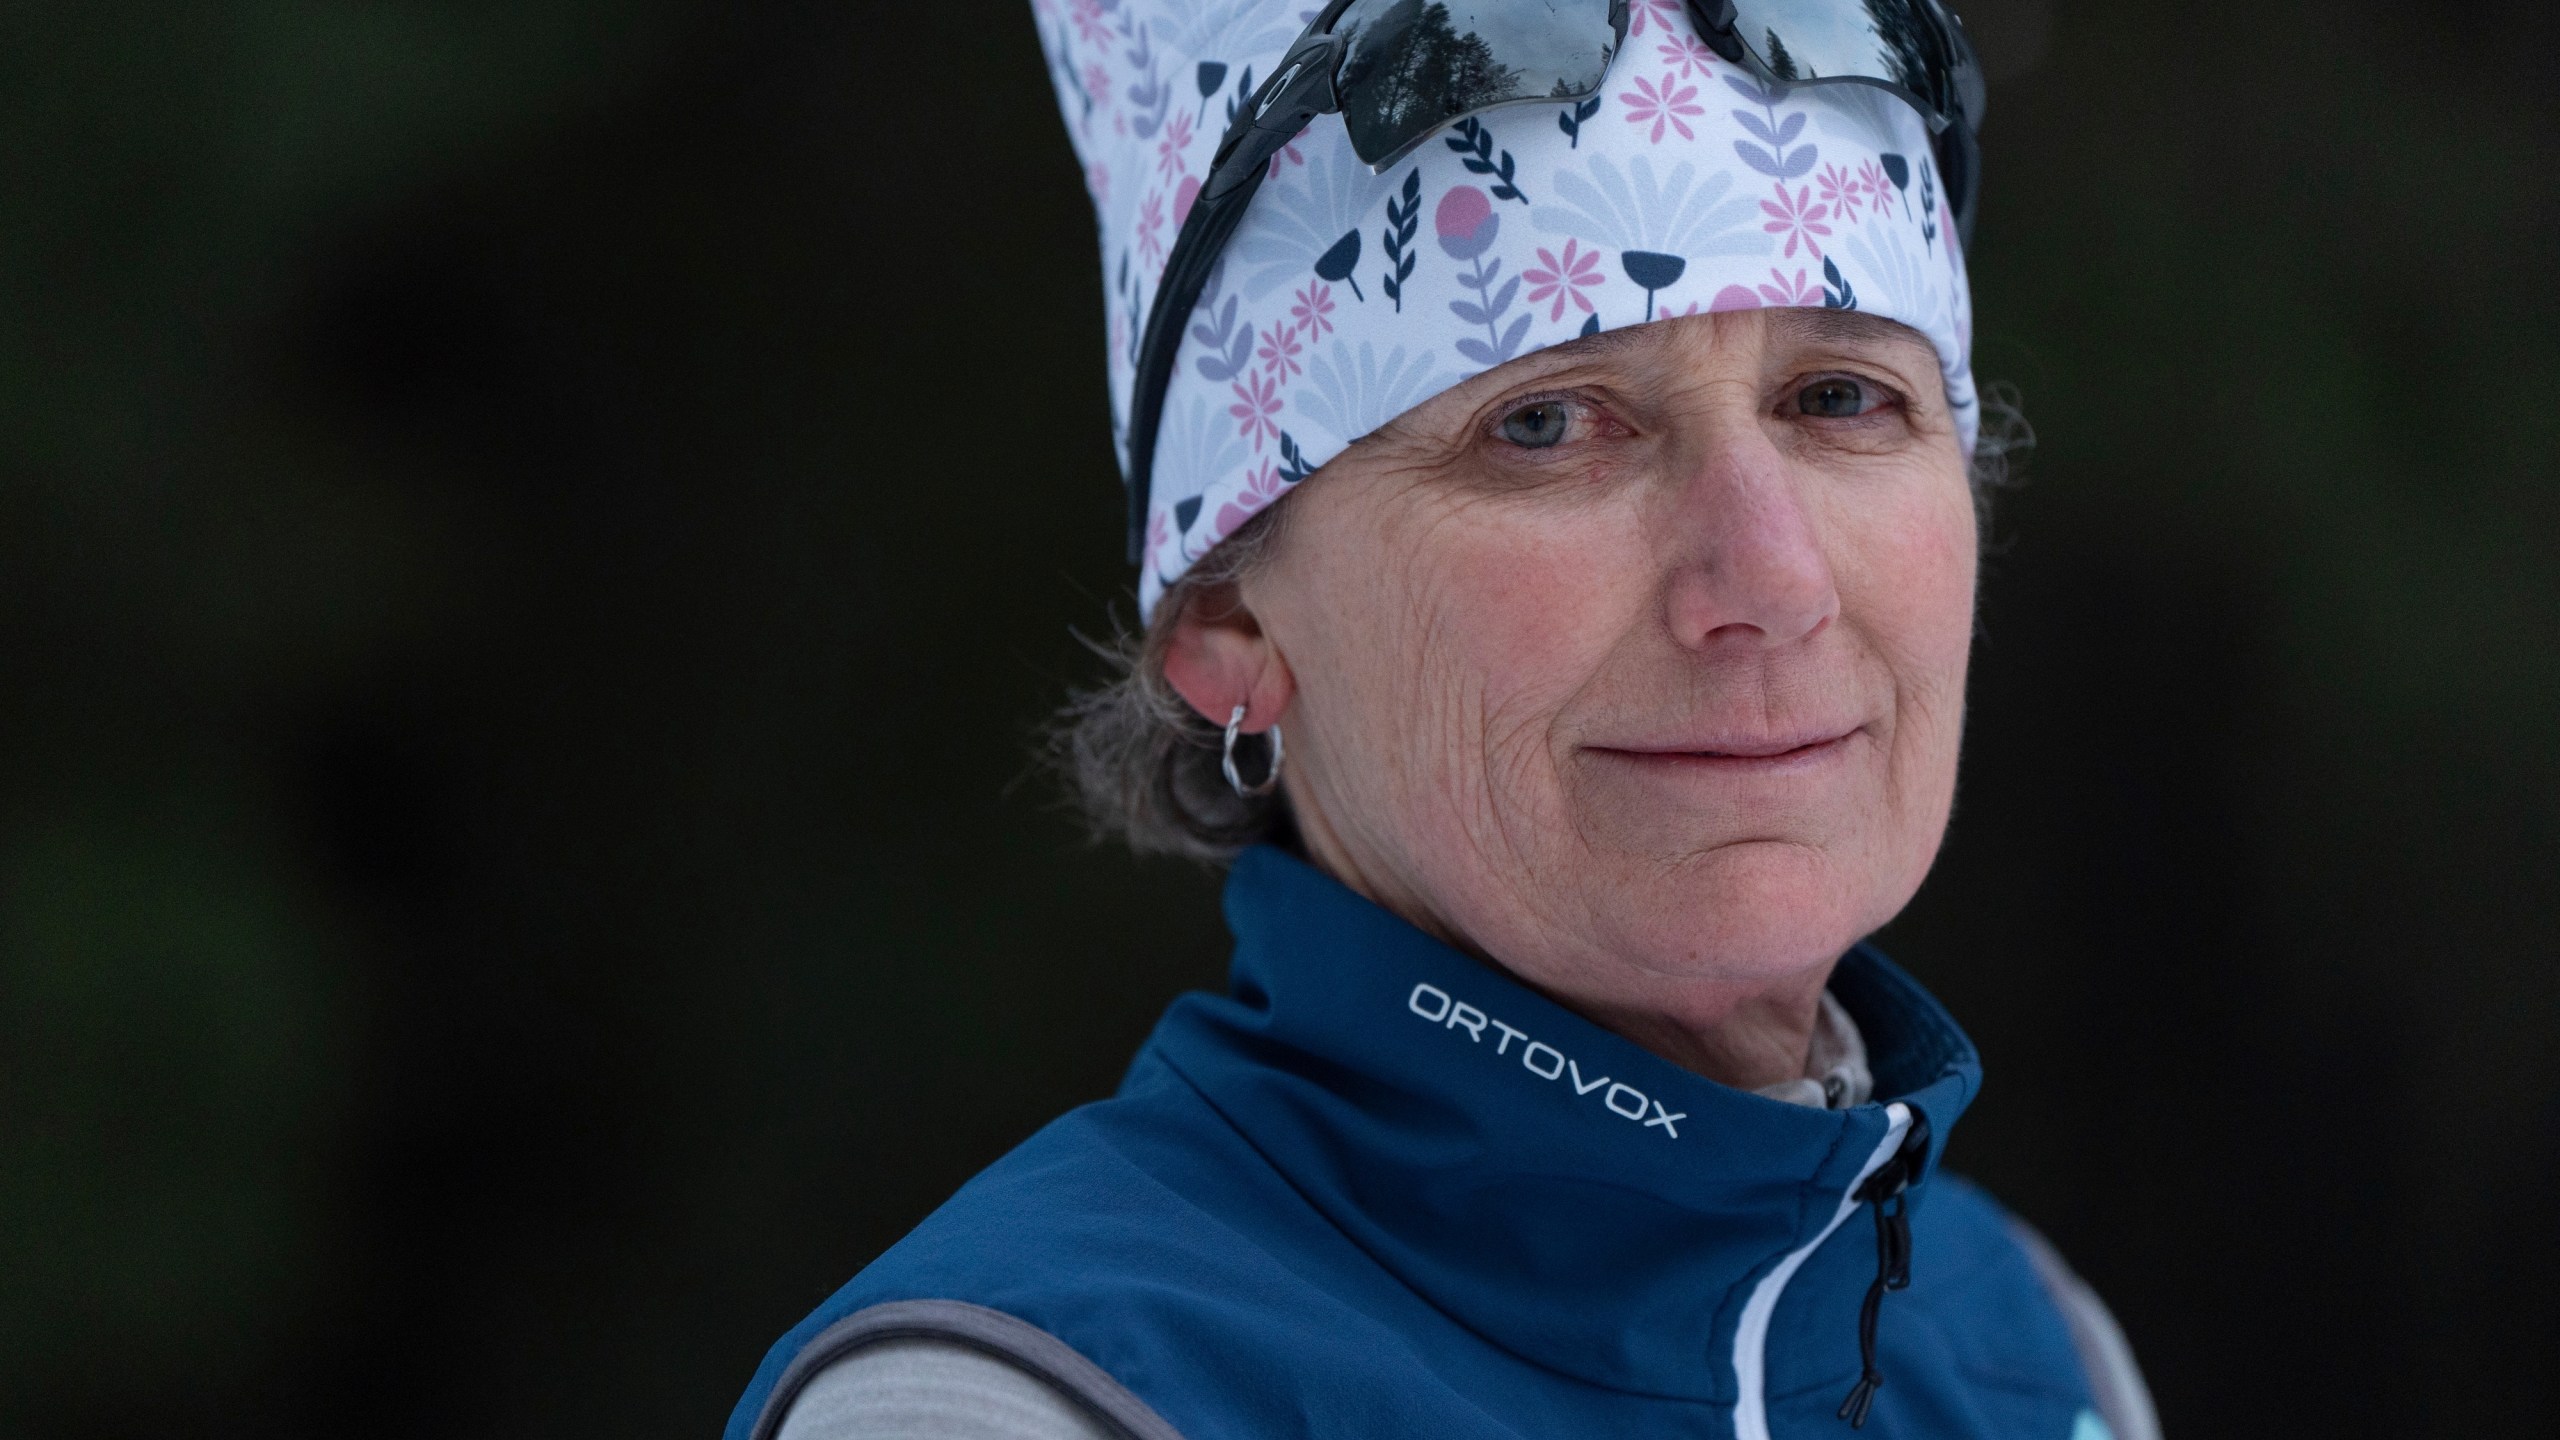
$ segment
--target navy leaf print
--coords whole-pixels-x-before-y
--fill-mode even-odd
[[[1227,122],[1231,127],[1239,110],[1250,99],[1253,87],[1252,67],[1248,64],[1242,71],[1234,93],[1226,102],[1225,109]]]
[[[1826,284],[1824,299],[1825,308],[1847,310],[1858,309],[1857,298],[1853,289],[1832,258],[1826,256],[1822,265]]]
[[[1354,272],[1360,260],[1362,244],[1362,233],[1355,227],[1318,257],[1313,267],[1318,277],[1329,282],[1349,284],[1357,297],[1365,304],[1365,296],[1357,285]]]
[[[1894,184],[1902,199],[1906,215],[1908,211],[1908,199],[1907,190],[1910,177],[1909,165],[1905,157],[1895,153],[1883,153],[1878,157],[1887,176]]]
[[[1600,322],[1596,312],[1587,317],[1578,333],[1578,338],[1587,338],[1599,333]]]
[[[1207,102],[1219,92],[1228,68],[1224,61],[1204,60],[1198,63],[1196,70],[1197,87],[1201,97],[1200,121],[1204,123]]]
[[[1496,176],[1497,182],[1489,188],[1496,200],[1517,200],[1528,203],[1514,181],[1514,160],[1510,152],[1500,150],[1497,162],[1492,133],[1478,119],[1471,117],[1458,122],[1456,134],[1445,139],[1448,148],[1464,157],[1464,168],[1472,173]]]
[[[1278,475],[1283,484],[1294,484],[1308,477],[1316,468],[1307,462],[1301,449],[1290,434],[1284,430],[1279,433],[1278,441],[1281,460]]]
[[[1172,512],[1178,530],[1186,534],[1200,511],[1204,497],[1200,496],[1193,496],[1176,503]]]
[[[1646,291],[1646,318],[1649,322],[1654,316],[1654,293],[1677,282],[1685,272],[1685,259],[1680,256],[1647,251],[1629,250],[1621,253],[1621,265],[1628,278]]]
[[[1382,281],[1382,289],[1394,302],[1400,313],[1403,283],[1411,277],[1418,257],[1417,252],[1410,248],[1417,232],[1420,203],[1419,166],[1410,171],[1402,187],[1402,202],[1391,197],[1387,206],[1387,227],[1382,233],[1382,244],[1390,264]]]
[[[1602,96],[1596,95],[1589,100],[1565,107],[1557,116],[1558,128],[1568,136],[1569,148],[1578,149],[1578,137],[1581,126],[1597,114],[1602,104]]]
[[[1923,227],[1924,243],[1933,251],[1934,239],[1938,231],[1936,223],[1937,207],[1934,189],[1934,176],[1928,161],[1924,159],[1920,164],[1921,202],[1924,219]]]

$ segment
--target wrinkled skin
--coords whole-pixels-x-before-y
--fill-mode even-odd
[[[1195,595],[1176,619],[1166,676],[1200,712],[1221,724],[1244,703],[1248,730],[1286,728],[1285,791],[1313,860],[1360,893],[1669,1059],[1729,1084],[1761,1085],[1800,1074],[1820,993],[1838,956],[1905,906],[1936,856],[1953,799],[1974,602],[1978,534],[1965,469],[1934,352],[1913,330],[1853,312],[1774,310],[1687,317],[1603,334],[1524,357],[1431,399],[1334,459],[1291,496],[1270,550],[1235,586]]]

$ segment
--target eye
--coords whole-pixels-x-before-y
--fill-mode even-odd
[[[1808,384],[1798,392],[1796,399],[1799,413],[1820,418],[1854,418],[1870,411],[1882,403],[1883,396],[1876,388],[1849,377],[1827,377]]]
[[[1534,449],[1549,448],[1559,443],[1568,429],[1569,415],[1567,407],[1560,401],[1542,401],[1522,406],[1506,415],[1500,423],[1499,430],[1504,439],[1523,448]]]

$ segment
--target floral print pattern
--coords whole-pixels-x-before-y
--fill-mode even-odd
[[[1640,127],[1650,124],[1649,143],[1660,144],[1665,137],[1666,128],[1676,131],[1683,140],[1693,140],[1697,137],[1688,120],[1704,115],[1704,107],[1697,103],[1698,89],[1695,85],[1678,85],[1674,77],[1665,75],[1659,83],[1640,77],[1635,80],[1635,90],[1617,97],[1627,106],[1626,120]]]
[[[1329,286],[1319,281],[1297,292],[1289,313],[1294,326],[1305,333],[1310,340],[1329,334],[1334,327],[1332,317],[1335,308]]]
[[[1681,13],[1683,0],[1631,0],[1629,36],[1642,36],[1648,33],[1687,33],[1686,19]]]
[[[1811,186],[1800,186],[1791,196],[1786,185],[1782,182],[1775,186],[1775,201],[1762,200],[1759,207],[1771,219],[1762,227],[1766,232],[1785,237],[1784,257],[1796,256],[1800,242],[1817,260],[1822,254],[1815,237],[1829,237],[1833,232],[1824,222],[1830,213],[1828,207],[1811,201]]]
[[[1603,90],[1581,101],[1528,102],[1462,120],[1378,176],[1352,152],[1339,117],[1322,117],[1280,151],[1189,318],[1159,427],[1139,589],[1142,612],[1191,564],[1355,440],[1449,386],[1543,346],[1652,319],[1767,307],[1862,308],[1915,328],[1936,348],[1961,438],[1969,449],[1978,412],[1969,369],[1970,299],[1939,195],[1926,124],[1880,90],[1821,84],[1767,86],[1717,61],[1692,30],[1684,0],[1630,0],[1629,37]],[[1032,15],[1099,222],[1114,430],[1124,464],[1136,349],[1165,264],[1230,120],[1302,30],[1309,0],[1033,0]]]
[[[1657,54],[1668,73],[1684,78],[1709,76],[1712,72],[1709,67],[1713,54],[1702,41],[1693,34],[1682,33],[1657,46]]]
[[[1554,296],[1549,319],[1560,319],[1568,302],[1585,314],[1594,313],[1595,307],[1584,291],[1604,283],[1607,278],[1598,271],[1598,252],[1590,250],[1577,251],[1577,242],[1568,238],[1560,255],[1540,247],[1536,252],[1540,267],[1524,270],[1523,277],[1532,285],[1527,298],[1533,303]]]
[[[1817,180],[1822,198],[1834,217],[1844,222],[1854,223],[1857,219],[1864,187],[1858,179],[1836,164],[1824,167]]]

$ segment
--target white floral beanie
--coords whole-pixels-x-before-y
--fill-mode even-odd
[[[1972,453],[1979,415],[1970,367],[1970,297],[1951,217],[1939,197],[1927,124],[1912,107],[1876,87],[1851,84],[1769,88],[1707,50],[1678,0],[1630,0],[1629,33],[1600,93],[1578,104],[1510,106],[1449,128],[1379,175],[1354,154],[1340,115],[1321,116],[1277,157],[1196,306],[1163,405],[1138,591],[1143,615],[1195,560],[1354,441],[1462,380],[1551,343],[1661,318],[1769,306],[1856,308],[1912,326],[1937,349],[1964,452]],[[1136,352],[1160,274],[1229,119],[1315,13],[1300,0],[1033,0],[1035,19],[1098,217],[1108,310],[1110,389],[1122,466]]]

